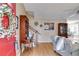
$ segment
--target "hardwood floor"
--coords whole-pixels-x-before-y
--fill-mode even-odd
[[[59,56],[59,53],[58,55],[55,51],[54,53],[53,47],[51,43],[39,43],[37,47],[32,48],[28,49],[25,49],[23,53],[22,52],[21,56]]]

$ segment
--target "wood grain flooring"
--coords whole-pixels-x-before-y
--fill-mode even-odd
[[[22,52],[21,56],[59,56],[59,53],[58,55],[55,51],[54,53],[53,46],[51,43],[39,43],[36,47],[32,48],[25,49],[23,53]]]

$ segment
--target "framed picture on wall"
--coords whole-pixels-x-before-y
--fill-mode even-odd
[[[54,30],[54,23],[44,23],[45,27],[44,31],[45,30]]]

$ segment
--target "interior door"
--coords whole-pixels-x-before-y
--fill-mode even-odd
[[[25,15],[20,15],[20,42],[22,43],[26,43],[27,38],[28,34],[28,28],[29,24],[28,19]]]

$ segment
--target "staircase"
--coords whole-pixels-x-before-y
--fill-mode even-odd
[[[30,31],[29,36],[31,32],[31,35],[32,33],[31,39],[30,39],[32,43],[32,45],[33,47],[37,45],[38,45],[38,36],[40,33],[35,29],[31,26],[29,24],[29,33]]]

